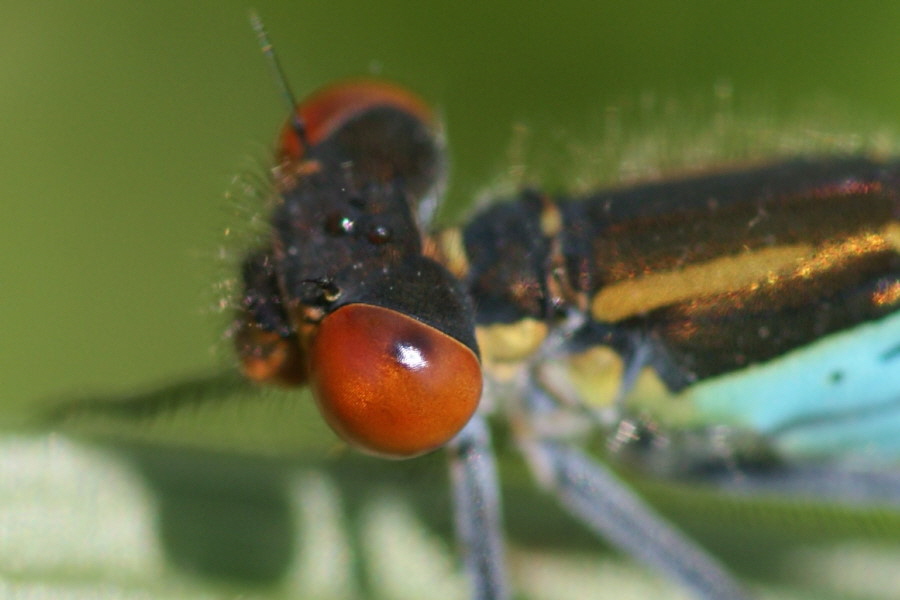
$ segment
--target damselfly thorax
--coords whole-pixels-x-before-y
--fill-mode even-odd
[[[552,198],[532,190],[487,209],[462,228],[438,233],[438,256],[464,282],[476,308],[476,332],[485,364],[527,361],[549,337],[556,336],[552,349],[561,354],[585,354],[600,362],[581,357],[577,367],[619,373],[620,391],[601,399],[585,389],[583,394],[594,407],[618,401],[619,416],[641,414],[654,427],[734,427],[736,435],[771,445],[775,454],[795,458],[888,461],[896,459],[891,426],[884,423],[898,395],[898,304],[900,300],[900,166],[856,157],[793,160],[598,193],[580,198]],[[876,429],[860,427],[864,415],[874,410],[882,424]]]

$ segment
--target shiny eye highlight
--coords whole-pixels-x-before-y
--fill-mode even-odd
[[[331,313],[322,322],[310,347],[310,381],[315,399],[326,421],[345,441],[368,453],[391,458],[407,458],[428,452],[446,443],[467,423],[477,407],[482,391],[481,366],[475,353],[459,341],[430,326],[393,310],[366,304],[350,304]]]

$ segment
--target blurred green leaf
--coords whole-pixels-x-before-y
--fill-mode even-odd
[[[226,374],[188,381],[130,396],[74,400],[52,410],[44,424],[58,432],[0,437],[0,575],[7,592],[18,597],[194,597],[421,598],[465,598],[467,589],[454,552],[445,460],[440,452],[411,461],[389,462],[343,451],[329,432],[303,423],[318,422],[305,394],[263,391]],[[637,481],[638,488],[663,512],[755,584],[761,598],[892,598],[896,592],[894,563],[900,556],[900,512],[872,507],[850,507],[778,498],[736,499],[702,487]],[[508,449],[503,435],[498,436],[512,577],[523,598],[684,596],[653,574],[612,553],[535,489],[520,460]]]

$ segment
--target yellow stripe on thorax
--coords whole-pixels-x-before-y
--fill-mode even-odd
[[[591,302],[591,315],[596,321],[615,322],[663,307],[702,297],[734,291],[752,291],[764,285],[772,286],[793,279],[807,279],[834,268],[842,263],[867,254],[900,248],[900,226],[893,223],[876,232],[866,232],[835,242],[815,247],[809,244],[796,244],[756,249],[733,256],[725,256],[673,270],[659,272],[613,283],[600,289]]]

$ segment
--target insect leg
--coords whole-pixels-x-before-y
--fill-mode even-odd
[[[502,600],[508,598],[508,589],[505,572],[504,553],[500,524],[501,514],[498,477],[488,428],[483,416],[476,414],[448,446],[451,476],[454,498],[456,532],[463,556],[466,570],[471,583],[473,600]]]
[[[848,467],[814,465],[810,466],[784,466],[762,473],[742,473],[740,477],[730,472],[710,477],[709,482],[718,485],[726,493],[751,496],[771,495],[841,503],[851,506],[875,506],[900,507],[900,470],[873,471],[857,470]]]
[[[699,598],[721,600],[744,600],[751,598],[719,562],[678,530],[630,490],[628,486],[608,469],[581,451],[562,442],[522,435],[519,442],[529,464],[541,484],[556,497],[565,509],[595,532],[642,563],[653,567],[690,590]],[[552,407],[553,401],[536,386],[530,386],[527,402],[538,415]]]

